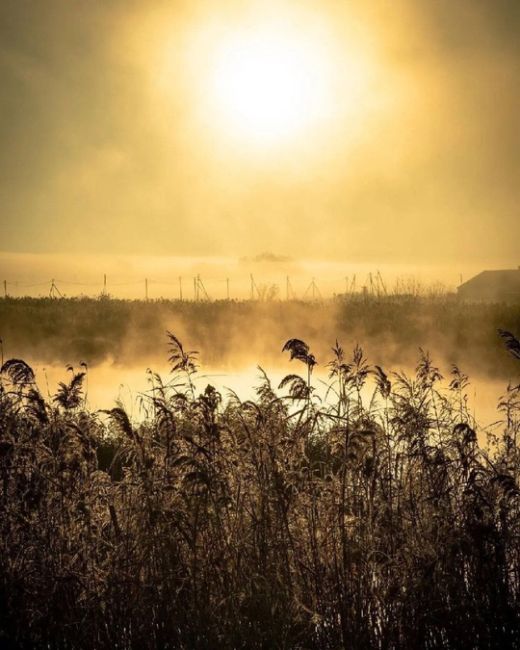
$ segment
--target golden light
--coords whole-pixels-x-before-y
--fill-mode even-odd
[[[216,119],[230,135],[236,135],[267,145],[290,138],[326,118],[332,100],[326,83],[331,73],[327,69],[327,60],[319,44],[311,42],[302,35],[291,33],[278,33],[276,29],[263,28],[247,31],[230,36],[217,50],[214,66],[210,72],[211,82],[211,99],[217,111]]]
[[[381,78],[366,30],[356,19],[338,14],[336,21],[333,14],[287,2],[274,5],[254,3],[242,12],[233,2],[227,12],[210,10],[186,14],[186,22],[171,28],[175,21],[166,17],[156,23],[157,32],[142,39],[144,52],[150,41],[158,42],[156,60],[150,63],[157,92],[152,103],[158,119],[167,124],[182,117],[183,129],[175,134],[189,143],[190,152],[199,156],[199,164],[214,160],[218,165],[268,163],[275,165],[289,157],[293,163],[299,159],[319,163],[319,156],[330,157],[339,149],[352,148],[367,132],[365,125],[379,109]]]

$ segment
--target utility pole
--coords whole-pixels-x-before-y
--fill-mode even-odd
[[[6,298],[8,297],[7,290],[7,281],[5,280],[3,281],[4,287],[4,298]]]
[[[370,272],[368,277],[369,277],[370,295],[373,295],[374,291],[373,280],[372,273]]]
[[[200,298],[201,292],[205,297],[205,299],[209,301],[210,299],[202,280],[198,274],[194,279],[195,300],[198,301]]]
[[[287,300],[293,299],[294,300],[296,299],[296,295],[292,286],[289,275],[288,277],[287,275],[286,282],[286,286]]]
[[[304,297],[306,297],[309,293],[310,291],[312,298],[312,300],[316,300],[317,297],[322,298],[321,293],[315,281],[315,278],[312,278],[312,280],[310,284],[305,292]]]
[[[209,300],[209,296],[205,286],[200,277],[200,275],[197,275],[197,289],[199,292],[199,297],[202,290],[202,294],[205,296],[206,300]]]
[[[228,302],[230,299],[230,282],[229,278],[226,278],[226,282],[227,298]]]
[[[179,298],[181,302],[183,299],[182,281],[182,277],[180,275],[178,279],[179,281]]]
[[[380,285],[383,293],[386,297],[387,293],[387,288],[384,282],[381,274],[379,270],[378,269],[377,274],[378,285]]]
[[[148,301],[148,280],[149,279],[145,278],[145,300]]]
[[[253,274],[250,274],[251,284],[251,300],[255,300],[255,293],[256,291],[257,298],[260,299],[260,293],[256,284],[254,278]]]
[[[63,295],[59,290],[56,285],[54,279],[51,280],[51,285],[49,293],[50,298],[56,298],[57,296],[62,297],[63,297]]]

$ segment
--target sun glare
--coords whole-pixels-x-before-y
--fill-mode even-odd
[[[212,73],[212,85],[213,99],[219,119],[229,133],[234,133],[267,144],[290,138],[315,123],[325,118],[330,100],[327,96],[327,63],[319,45],[296,35],[271,33],[267,29],[231,36],[218,49]]]
[[[362,128],[378,99],[377,66],[365,32],[354,19],[342,22],[342,28],[319,13],[287,5],[284,10],[255,5],[256,8],[232,15],[215,13],[203,18],[195,14],[181,38],[176,38],[167,19],[161,22],[157,63],[153,66],[156,82],[161,94],[157,96],[157,107],[167,106],[163,97],[170,97],[176,115],[186,116],[186,132],[195,135],[205,156],[228,162],[237,159],[251,161],[281,160],[285,154],[300,154],[308,161],[307,152],[313,151],[312,161],[335,150],[338,145],[347,146],[364,133]]]

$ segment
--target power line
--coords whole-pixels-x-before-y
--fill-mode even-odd
[[[285,286],[285,293],[278,297],[287,300],[297,300],[297,294],[288,274],[278,284],[272,285],[273,277],[268,277],[269,284],[259,282],[253,274],[238,276],[205,277],[203,282],[200,274],[193,275],[193,297],[187,295],[185,282],[186,276],[179,275],[170,279],[150,278],[136,279],[122,278],[109,281],[107,273],[100,273],[99,282],[91,281],[81,281],[77,279],[55,278],[43,281],[25,281],[3,279],[4,298],[26,295],[40,295],[39,288],[48,287],[46,292],[53,297],[64,297],[65,293],[71,296],[94,295],[109,297],[111,293],[121,289],[120,295],[142,295],[143,283],[145,298],[150,299],[152,293],[158,295],[161,289],[152,290],[152,286],[162,287],[166,298],[181,300],[192,300],[231,299],[231,283],[234,282],[234,292],[238,297],[261,300],[270,298],[267,288]],[[363,287],[356,287],[356,274],[327,280],[327,295],[334,282],[336,286],[344,285],[346,295],[353,295],[360,292],[371,295],[384,297],[389,295],[388,287],[383,278],[381,272],[377,271],[368,273]],[[314,276],[302,295],[304,299],[318,300],[324,298],[317,280]],[[404,291],[398,277],[393,294]],[[334,291],[329,295],[337,295]]]

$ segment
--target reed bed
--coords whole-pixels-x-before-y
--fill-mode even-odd
[[[196,390],[197,354],[186,350],[176,335],[168,334],[171,375],[165,380],[150,371],[150,389],[142,398],[143,419],[136,423],[119,404],[109,411],[88,412],[82,390],[88,368],[74,369],[52,397],[44,397],[35,384],[32,368],[19,358],[3,363],[0,388],[0,644],[16,648],[93,649],[315,649],[520,648],[520,507],[519,474],[520,386],[509,386],[500,402],[501,423],[481,446],[482,435],[467,409],[468,377],[454,366],[445,390],[440,371],[423,351],[412,378],[369,365],[359,346],[348,356],[338,343],[332,348],[326,400],[319,398],[312,381],[316,360],[305,341],[290,339],[283,348],[296,369],[275,388],[261,371],[255,400],[242,401],[233,393],[224,399],[210,384],[201,394]],[[511,334],[501,333],[513,360],[520,358],[520,344]]]
[[[199,350],[204,367],[222,367],[244,362],[250,365],[259,362],[270,369],[280,362],[280,345],[291,332],[312,343],[315,354],[322,361],[328,359],[330,344],[337,338],[345,342],[361,341],[376,364],[392,368],[414,368],[418,346],[434,351],[436,360],[444,366],[455,363],[463,366],[472,377],[487,376],[506,382],[516,371],[514,360],[503,351],[496,333],[498,327],[520,333],[520,310],[518,304],[465,303],[450,294],[435,296],[366,296],[354,294],[321,301],[227,301],[203,302],[162,300],[136,301],[112,299],[105,296],[98,299],[0,298],[0,338],[4,338],[5,356],[30,359],[36,365],[64,365],[85,360],[92,366],[107,360],[137,368],[162,365],[164,361],[164,331],[171,330]]]

